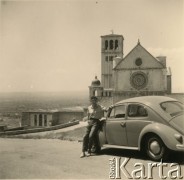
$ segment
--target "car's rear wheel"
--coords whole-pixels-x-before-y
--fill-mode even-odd
[[[157,136],[150,136],[152,137],[148,137],[146,141],[146,149],[145,149],[148,156],[150,158],[155,161],[160,161],[161,159],[165,160],[166,159],[168,154],[168,150],[167,148],[161,139]]]

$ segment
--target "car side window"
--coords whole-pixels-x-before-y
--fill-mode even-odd
[[[109,117],[112,118],[125,118],[125,105],[119,105],[121,106],[116,106],[112,109],[110,114]]]
[[[132,104],[128,106],[128,116],[131,117],[147,117],[148,115],[147,111],[144,106],[137,104]]]

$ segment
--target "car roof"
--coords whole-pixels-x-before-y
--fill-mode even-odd
[[[159,104],[166,101],[176,101],[178,100],[165,96],[138,96],[140,97],[135,97],[123,100],[116,103],[115,103],[116,105],[124,103],[130,103],[128,102],[132,103],[131,102],[137,103],[135,102],[140,103],[142,103],[147,105],[154,104]]]
[[[155,111],[162,117],[165,119],[170,120],[171,120],[172,117],[168,114],[166,113],[162,113],[165,112],[161,109],[160,105],[162,102],[171,101],[178,101],[178,100],[165,96],[139,96],[141,97],[136,97],[123,100],[116,103],[115,102],[115,106],[118,105],[125,103],[138,103],[149,106],[150,107]]]

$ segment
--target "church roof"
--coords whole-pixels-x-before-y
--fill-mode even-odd
[[[121,63],[127,59],[128,59],[129,56],[134,53],[134,51],[138,48],[147,53],[151,58],[155,60],[155,62],[159,63],[160,68],[161,67],[164,67],[162,63],[155,57],[151,54],[149,53],[151,52],[149,52],[141,45],[139,39],[138,42],[136,46],[123,58],[119,61],[119,63],[112,69],[117,69],[120,65]]]

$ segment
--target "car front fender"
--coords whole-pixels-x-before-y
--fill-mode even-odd
[[[100,121],[99,134],[99,139],[100,147],[102,147],[105,143],[106,145],[106,121],[104,120],[102,121]]]
[[[176,137],[175,139],[175,134],[177,134],[181,135],[180,133],[171,127],[160,123],[154,123],[154,122],[144,127],[140,134],[138,142],[139,151],[141,149],[142,139],[143,141],[145,137],[150,135],[153,134],[154,134],[160,137],[163,142],[166,146],[168,148],[175,151],[181,151],[181,149],[178,149],[177,146],[178,144],[182,145],[184,145],[177,141]]]

